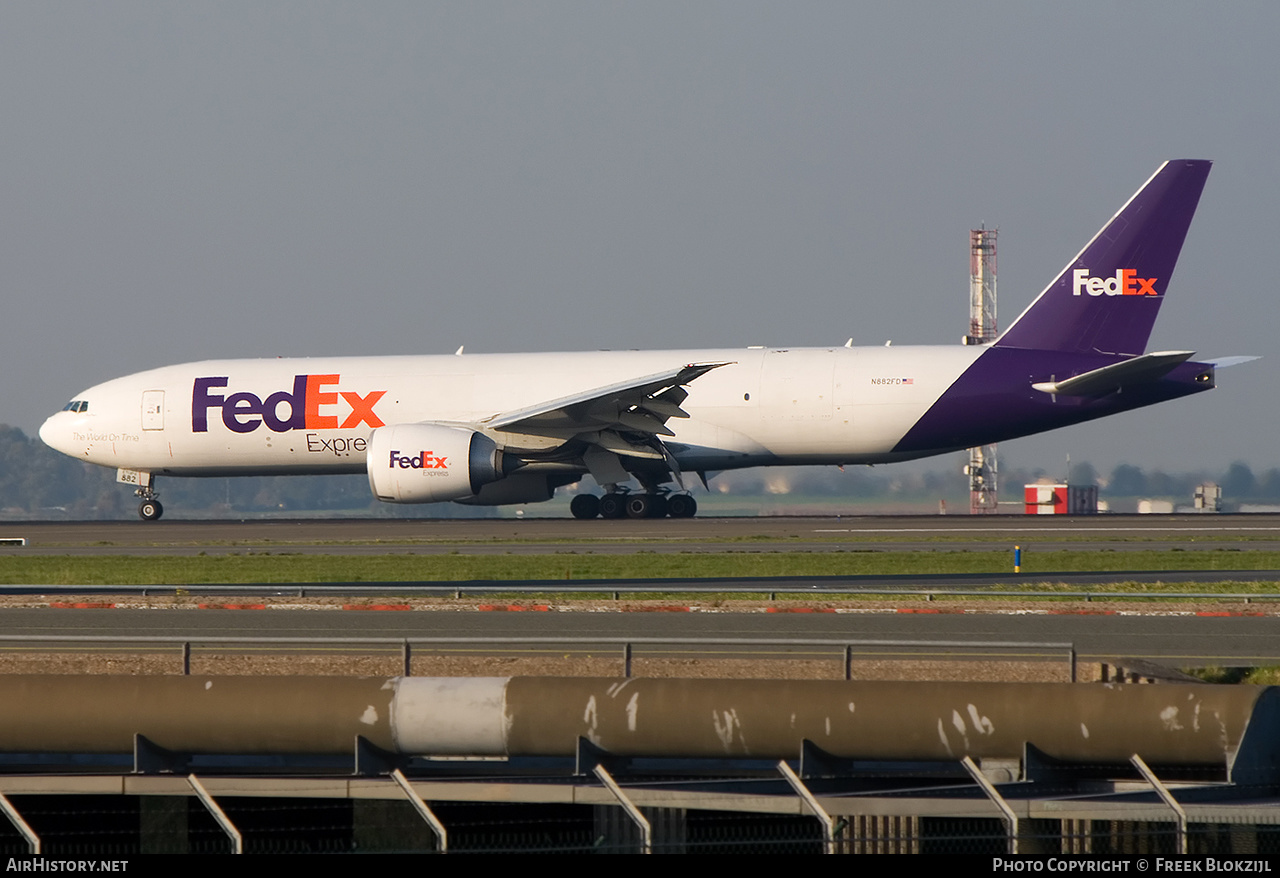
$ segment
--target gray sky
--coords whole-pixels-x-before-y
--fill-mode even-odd
[[[1,420],[30,431],[84,386],[149,367],[211,357],[539,350],[769,345],[956,343],[967,325],[967,229],[999,226],[1001,327],[1021,310],[1165,158],[1216,160],[1150,349],[1197,349],[1203,357],[1260,353],[1264,361],[1223,371],[1213,393],[1003,446],[1008,462],[1054,469],[1067,452],[1104,470],[1120,462],[1177,469],[1280,466],[1271,376],[1279,363],[1275,282],[1265,268],[1276,255],[1280,3],[423,3],[52,3],[0,3],[0,264],[5,312],[0,328]]]

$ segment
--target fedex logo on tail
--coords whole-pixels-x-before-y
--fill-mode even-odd
[[[203,377],[194,379],[192,403],[192,431],[198,433],[208,432],[209,409],[220,409],[222,422],[228,430],[239,433],[251,433],[265,423],[269,430],[279,433],[295,430],[352,429],[364,424],[370,427],[381,427],[385,424],[373,409],[386,392],[381,390],[360,394],[352,391],[326,390],[339,384],[340,374],[295,376],[292,392],[281,390],[262,398],[251,392],[238,392],[226,396],[212,391],[228,386],[228,377]]]
[[[1072,274],[1073,282],[1073,296],[1080,296],[1085,293],[1091,296],[1142,295],[1158,296],[1154,286],[1158,278],[1139,278],[1135,269],[1120,269],[1111,277],[1104,278],[1089,276],[1089,269],[1075,269]]]

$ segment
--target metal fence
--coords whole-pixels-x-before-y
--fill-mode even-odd
[[[105,648],[124,654],[132,650],[170,650],[182,674],[190,674],[193,650],[266,649],[297,653],[322,648],[399,650],[402,675],[411,676],[414,655],[466,648],[470,651],[485,650],[491,655],[538,647],[616,655],[623,676],[632,677],[634,659],[641,655],[702,655],[727,648],[749,649],[766,646],[806,653],[826,654],[843,665],[844,679],[851,679],[854,659],[887,654],[891,651],[916,651],[921,657],[944,649],[950,658],[978,658],[986,660],[1039,658],[1064,661],[1071,683],[1077,680],[1077,653],[1073,642],[868,639],[791,638],[716,638],[642,637],[630,638],[575,636],[535,637],[330,637],[220,636],[192,637],[157,635],[28,635],[0,634],[0,649],[26,648],[34,652]]]

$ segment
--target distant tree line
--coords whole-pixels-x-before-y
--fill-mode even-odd
[[[1136,466],[1125,464],[1118,465],[1107,478],[1101,477],[1086,463],[1072,469],[1072,481],[1084,484],[1099,484],[1101,495],[1115,497],[1167,497],[1190,498],[1199,484],[1211,482],[1220,485],[1224,499],[1233,502],[1280,502],[1280,469],[1272,468],[1257,476],[1248,464],[1238,461],[1231,464],[1225,473],[1204,471],[1184,473],[1167,473],[1160,470],[1145,471]]]

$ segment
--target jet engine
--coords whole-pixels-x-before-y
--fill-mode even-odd
[[[438,424],[401,424],[377,428],[370,434],[367,452],[367,469],[373,494],[381,501],[395,503],[425,503],[457,500],[477,495],[483,486],[502,478],[502,454],[493,440],[469,429]]]

